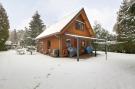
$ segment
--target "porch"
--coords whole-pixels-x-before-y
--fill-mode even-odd
[[[85,57],[87,53],[88,54],[92,56],[94,54],[95,57],[97,55],[96,51],[96,47],[94,43],[94,42],[98,40],[102,41],[106,41],[103,39],[98,39],[93,37],[89,37],[76,35],[68,34],[66,34],[62,36],[62,40],[61,38],[60,41],[61,42],[59,46],[60,48],[59,47],[60,51],[60,56],[63,57],[76,57],[77,55],[77,61],[79,61],[80,55],[86,54],[85,55]]]

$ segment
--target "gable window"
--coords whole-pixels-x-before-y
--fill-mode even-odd
[[[76,25],[76,29],[79,30],[84,30],[84,23],[82,21],[76,20],[76,24],[74,25]]]

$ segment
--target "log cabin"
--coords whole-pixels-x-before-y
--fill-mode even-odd
[[[44,54],[49,54],[49,55],[53,54],[54,51],[53,50],[57,49],[59,51],[58,53],[60,57],[64,57],[68,56],[68,47],[71,46],[74,48],[77,48],[77,41],[76,37],[80,37],[82,39],[79,41],[79,45],[80,49],[79,48],[80,54],[83,54],[84,52],[84,47],[85,47],[90,44],[91,40],[84,39],[84,38],[95,37],[95,34],[93,30],[86,14],[84,8],[81,8],[83,9],[77,11],[73,13],[68,16],[64,17],[63,19],[49,27],[44,30],[41,34],[36,37],[37,43],[37,51]],[[67,44],[70,43],[69,45]]]

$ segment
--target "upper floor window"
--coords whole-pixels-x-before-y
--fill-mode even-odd
[[[76,20],[76,24],[74,25],[76,25],[76,29],[80,30],[84,30],[84,23],[82,21]]]

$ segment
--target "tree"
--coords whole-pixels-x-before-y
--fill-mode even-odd
[[[30,42],[32,42],[30,38],[29,40],[30,36],[29,33],[30,35],[28,28],[26,26],[24,32],[25,30],[24,35],[24,37],[23,37],[25,45],[25,46],[33,44]]]
[[[18,43],[18,38],[17,34],[16,29],[14,29],[13,36],[13,43],[16,44]]]
[[[94,26],[93,27],[94,30],[96,35],[96,38],[102,39],[106,39],[108,41],[112,41],[116,40],[116,36],[111,34],[101,26],[102,25],[96,22]],[[104,51],[105,50],[104,46],[106,45],[93,44],[96,45],[97,50],[101,50]],[[112,45],[109,46],[109,51],[114,51],[114,46]]]
[[[25,31],[21,29],[20,30],[18,29],[19,30],[14,29],[13,31],[10,31],[9,39],[7,40],[10,40],[13,44],[17,44],[23,47],[24,46],[23,42],[24,44],[24,35]]]
[[[134,50],[135,46],[135,40],[134,42],[135,38],[135,2],[134,0],[126,1],[128,0],[123,0],[123,1],[120,7],[118,14],[117,21],[114,27],[115,32],[116,30],[117,35],[117,39],[118,41],[122,41],[126,43],[122,45],[123,47],[124,52],[129,53],[135,53],[135,48]]]
[[[29,36],[27,38],[31,41],[31,45],[36,45],[33,43],[33,39],[35,39],[42,31],[43,33],[43,30],[45,26],[43,22],[40,18],[40,16],[37,11],[36,12],[32,18],[32,20],[29,24],[29,28],[27,32],[28,32]]]
[[[9,36],[9,27],[10,29],[8,17],[6,12],[1,3],[0,5],[0,50],[4,50],[5,48],[5,43],[7,40]]]
[[[17,41],[20,46],[23,47],[25,46],[24,41],[24,35],[25,31],[21,29],[17,31]]]
[[[94,26],[93,27],[94,30],[96,34],[96,37],[100,39],[105,39],[109,41],[115,40],[115,35],[110,34],[110,33],[101,26],[102,25],[96,22]]]

